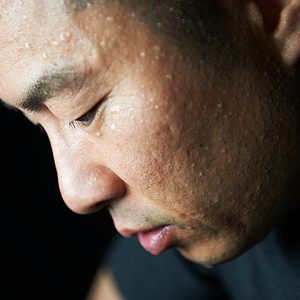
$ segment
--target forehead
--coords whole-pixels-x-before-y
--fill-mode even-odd
[[[116,7],[99,7],[70,14],[66,13],[60,6],[56,7],[52,1],[52,6],[47,2],[30,1],[24,5],[8,5],[0,20],[2,27],[0,34],[0,97],[13,104],[9,99],[17,99],[27,86],[38,77],[45,67],[64,68],[65,63],[79,66],[79,72],[85,72],[84,67],[90,65],[92,60],[102,60],[101,67],[113,57],[115,62],[130,56],[126,54],[132,40],[135,40],[135,52],[147,36],[141,33],[147,31],[133,13],[120,10]],[[119,48],[123,48],[120,56]]]
[[[170,59],[178,53],[183,56],[200,55],[211,52],[210,42],[215,40],[207,30],[203,30],[201,21],[207,20],[206,14],[212,17],[209,6],[195,1],[176,1],[168,0],[164,1],[152,0],[147,1],[139,0],[110,1],[96,0],[97,5],[76,5],[87,1],[64,0],[44,1],[31,0],[25,1],[11,1],[1,2],[0,35],[0,96],[6,100],[16,97],[16,93],[9,98],[8,93],[22,91],[33,77],[37,77],[45,65],[49,64],[55,67],[61,63],[64,68],[64,62],[75,60],[75,64],[80,65],[95,55],[95,50],[101,53],[103,61],[118,61],[122,60],[123,66],[131,63],[129,59],[137,61],[140,53],[144,54],[149,50],[154,58],[163,51],[170,52]],[[192,3],[195,10],[202,14],[194,14],[192,8],[187,9],[186,3]],[[163,43],[163,50],[159,47],[155,46]],[[65,7],[71,7],[72,11],[67,11]],[[190,19],[185,18],[186,14]],[[12,81],[15,86],[11,85]]]
[[[57,4],[59,1],[50,1],[43,3],[44,1],[30,1],[9,1],[1,4],[1,11],[0,24],[1,28],[0,35],[0,96],[6,100],[17,97],[17,93],[23,89],[26,84],[26,80],[32,80],[40,70],[41,60],[36,55],[37,52],[43,53],[45,49],[50,48],[47,44],[46,39],[51,44],[52,36],[58,31],[54,28],[61,28],[65,27],[66,19],[63,15],[62,11]]]
[[[137,38],[135,34],[137,30],[141,31],[142,27],[146,28],[145,24],[136,16],[134,7],[119,5],[119,1],[113,1],[108,5],[101,5],[103,1],[78,1],[70,0],[60,1],[31,1],[24,3],[26,1],[14,1],[7,5],[3,5],[2,13],[0,17],[0,51],[9,48],[10,56],[18,55],[21,51],[24,56],[24,47],[34,52],[47,48],[54,48],[61,49],[61,44],[66,44],[79,46],[80,40],[88,39],[109,40],[110,43],[120,38],[120,33],[128,39],[132,39]],[[129,22],[132,26],[126,31],[123,29]],[[83,3],[97,2],[97,5],[83,5]],[[140,34],[138,38],[140,39],[144,36]],[[85,43],[85,48],[89,45]]]
[[[1,25],[10,25],[15,26],[18,24],[25,24],[29,22],[35,22],[40,17],[44,17],[44,18],[56,16],[63,14],[65,10],[63,4],[62,6],[63,1],[47,1],[43,0],[39,1],[33,0],[19,1],[7,1],[5,0],[0,2],[0,19]]]
[[[1,4],[0,13],[0,24],[1,28],[0,35],[0,51],[5,51],[6,48],[10,48],[11,54],[12,57],[18,54],[20,49],[21,49],[25,46],[29,50],[29,41],[41,44],[41,43],[51,32],[55,28],[63,26],[65,23],[66,18],[63,13],[58,1],[48,1],[50,2],[28,0],[30,1],[7,1]],[[2,68],[3,59],[0,63]],[[8,60],[8,55],[5,60]]]

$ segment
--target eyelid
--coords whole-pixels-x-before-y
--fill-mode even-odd
[[[99,101],[88,111],[81,116],[77,118],[77,119],[69,123],[69,126],[75,128],[78,126],[85,127],[89,127],[93,122],[97,115],[97,114],[102,107],[104,103],[108,100],[109,96],[109,94],[108,94],[105,96]]]

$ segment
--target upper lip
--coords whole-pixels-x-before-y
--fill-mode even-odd
[[[116,230],[124,237],[132,237],[140,233],[144,233],[152,231],[161,227],[167,226],[166,224],[164,225],[160,225],[153,227],[144,228],[138,229],[136,229],[122,228]]]
[[[126,228],[120,228],[122,229],[117,229],[118,232],[124,237],[130,237],[134,236],[138,234],[139,230],[137,230]]]

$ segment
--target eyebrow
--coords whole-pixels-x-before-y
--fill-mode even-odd
[[[32,83],[25,93],[23,97],[18,101],[20,107],[27,111],[34,112],[38,112],[41,108],[42,104],[52,97],[56,94],[67,88],[72,86],[77,83],[83,78],[82,74],[64,68],[59,70],[53,71],[54,70],[44,72],[34,83]]]

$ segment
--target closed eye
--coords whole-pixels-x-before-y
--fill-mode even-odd
[[[76,120],[69,123],[69,126],[73,128],[77,128],[79,126],[83,127],[87,127],[91,125],[96,117],[98,112],[104,103],[108,98],[108,95],[103,98],[103,99],[96,103],[97,104],[93,107],[87,112],[78,118]]]

